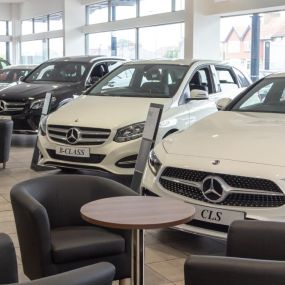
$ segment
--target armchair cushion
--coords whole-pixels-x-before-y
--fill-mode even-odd
[[[119,235],[102,228],[90,226],[79,226],[77,227],[66,227],[53,229],[51,232],[52,254],[54,262],[58,264],[89,259],[94,258],[105,256],[109,256],[124,253],[125,249],[125,239]]]

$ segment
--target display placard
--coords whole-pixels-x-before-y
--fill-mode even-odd
[[[135,168],[135,172],[132,180],[131,187],[136,192],[141,194],[140,186],[145,168],[148,160],[149,154],[151,150],[154,146],[157,135],[158,130],[164,106],[157,104],[151,104],[149,110],[145,125],[141,144],[136,164]]]

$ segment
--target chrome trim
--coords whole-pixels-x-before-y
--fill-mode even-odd
[[[230,186],[225,182],[224,181],[222,182],[223,190],[227,196],[230,194],[246,194],[259,195],[274,196],[278,196],[282,197],[285,195],[281,193],[267,192],[269,191],[251,189],[239,188],[234,188]],[[163,179],[172,182],[180,184],[197,188],[202,191],[203,186],[203,182],[199,183],[200,182],[195,182],[182,179],[168,177],[166,176],[161,176],[160,179]],[[165,188],[159,183],[163,189],[169,191],[169,190]],[[217,177],[219,180],[223,180],[221,178]],[[208,177],[207,177],[205,178],[210,178]]]

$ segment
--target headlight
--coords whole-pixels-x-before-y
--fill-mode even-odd
[[[141,122],[143,123],[138,123],[122,128],[118,130],[116,136],[115,135],[114,141],[119,143],[134,140],[139,138],[143,136],[142,135],[144,130],[145,122]]]
[[[42,109],[44,105],[45,99],[43,98],[44,99],[39,99],[32,102],[30,108],[30,109],[34,110],[38,110]],[[55,96],[54,98],[53,96],[51,103],[53,104],[56,100]]]
[[[156,155],[154,151],[155,150],[152,150],[149,155],[149,161],[148,159],[149,166],[153,174],[156,176],[162,165],[160,161]]]
[[[45,116],[40,122],[39,127],[40,125],[40,131],[43,136],[45,136],[47,132],[47,122],[48,116]]]

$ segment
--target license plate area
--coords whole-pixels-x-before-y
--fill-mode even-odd
[[[1,115],[3,116],[0,115],[0,120],[12,120],[12,117],[10,116],[5,116]]]
[[[90,150],[89,148],[75,147],[68,146],[68,147],[63,146],[59,146],[57,147],[56,148],[56,154],[59,155],[70,157],[85,158],[90,158]]]
[[[196,211],[194,219],[200,221],[215,224],[227,226],[230,226],[231,223],[236,220],[244,220],[246,215],[245,212],[231,210],[227,210],[218,208],[204,206],[193,204],[192,204],[195,208]]]

